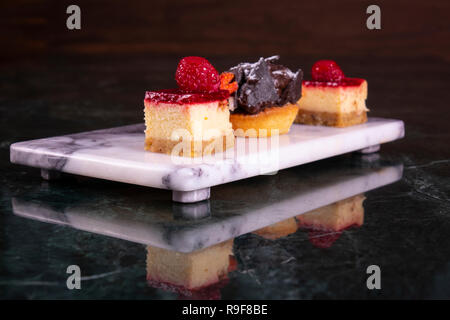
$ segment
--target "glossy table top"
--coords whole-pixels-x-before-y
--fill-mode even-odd
[[[9,144],[19,141],[136,123],[141,119],[142,99],[144,90],[172,86],[171,72],[178,59],[131,57],[127,59],[76,60],[71,58],[7,65],[1,66],[0,109],[0,298],[47,299],[135,299],[220,298],[226,299],[389,298],[450,298],[450,247],[447,240],[450,229],[449,182],[450,136],[447,124],[448,79],[443,76],[450,65],[446,62],[427,59],[409,61],[379,58],[361,68],[362,61],[343,58],[341,62],[350,73],[367,78],[369,82],[369,107],[373,116],[403,119],[406,126],[405,139],[383,146],[380,153],[368,156],[351,154],[281,171],[276,175],[262,176],[217,187],[210,200],[199,209],[173,205],[168,191],[73,176],[60,181],[46,182],[41,179],[38,170],[9,163]],[[227,281],[214,288],[213,294],[177,292],[148,282],[147,259],[152,246],[188,252],[211,248],[221,241],[232,241],[233,266],[227,273]],[[301,216],[307,211],[362,193],[365,197],[362,223],[344,230],[316,233],[300,226]],[[80,265],[82,273],[82,290],[67,290],[67,265]],[[259,230],[275,222],[297,221],[293,232],[271,235]],[[366,267],[377,264],[381,269],[381,290],[368,290]],[[193,242],[190,247],[186,239],[210,234],[217,235],[217,241]],[[314,58],[286,58],[288,65],[310,65]],[[217,58],[215,62],[222,67],[235,64],[236,58]],[[422,73],[412,81],[404,81],[414,71]],[[171,239],[179,239],[180,247],[169,246]],[[232,228],[221,234],[215,227]],[[435,91],[442,91],[442,96],[436,97]],[[186,217],[186,212],[192,214],[198,218]],[[171,230],[170,236],[160,230]],[[379,175],[386,170],[392,174]]]

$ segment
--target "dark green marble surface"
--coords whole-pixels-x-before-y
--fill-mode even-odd
[[[405,166],[402,181],[366,193],[364,224],[359,228],[347,229],[329,249],[314,247],[303,230],[276,240],[268,240],[251,233],[234,239],[233,251],[238,263],[237,269],[229,274],[229,281],[220,291],[220,297],[233,299],[378,298],[450,298],[450,246],[447,240],[450,230],[450,159],[448,113],[449,62],[435,59],[402,59],[372,58],[369,65],[362,59],[343,58],[340,62],[348,74],[367,78],[369,83],[369,107],[373,116],[403,119],[406,124],[406,136],[403,140],[382,146],[380,155],[382,160],[400,162]],[[179,299],[178,294],[148,286],[146,282],[146,247],[142,245],[71,228],[27,219],[12,214],[11,199],[47,188],[48,202],[57,209],[84,199],[94,200],[100,195],[113,191],[121,197],[143,192],[143,188],[124,184],[87,179],[70,179],[47,184],[41,180],[38,170],[9,164],[9,144],[18,141],[142,122],[142,99],[145,90],[173,86],[173,75],[177,57],[132,57],[106,59],[52,58],[0,65],[0,299]],[[72,264],[80,265],[84,279],[81,290],[68,290],[66,286],[66,267]],[[369,291],[366,286],[366,267],[372,264],[380,265],[382,272],[382,290]],[[312,64],[314,57],[285,58],[285,64],[293,67]],[[236,64],[241,58],[211,59],[220,70]],[[149,189],[153,197],[159,197],[163,207],[170,204],[168,192]],[[113,203],[98,203],[108,209],[115,207]],[[259,190],[250,188],[249,193],[258,194]],[[344,156],[335,161],[345,161],[350,156]],[[276,182],[280,177],[265,177]],[[335,160],[327,160],[331,167]],[[80,188],[90,192],[79,192]]]

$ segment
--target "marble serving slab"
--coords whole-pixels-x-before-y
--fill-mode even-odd
[[[97,187],[91,183],[84,185],[68,184],[64,190],[59,186],[48,185],[12,199],[12,207],[15,214],[26,218],[69,226],[73,228],[153,246],[181,252],[190,252],[214,245],[219,243],[327,205],[374,189],[397,181],[402,178],[403,164],[358,159],[359,165],[352,164],[352,159],[345,158],[340,161],[330,160],[284,170],[277,175],[261,177],[218,186],[217,194],[212,199],[192,204],[172,203],[169,198],[161,199],[161,192],[148,192],[144,189],[134,189],[127,193],[121,188],[112,191],[103,186],[103,193],[96,193]],[[378,157],[378,155],[369,155],[363,157]]]
[[[140,124],[55,137],[15,143],[10,146],[10,159],[12,163],[41,168],[44,178],[51,178],[54,172],[62,172],[163,189],[173,190],[173,200],[183,202],[194,202],[210,198],[210,187],[255,176],[276,172],[279,170],[358,150],[376,151],[380,144],[402,138],[405,134],[403,121],[370,117],[367,123],[346,128],[336,128],[319,126],[293,125],[289,134],[279,136],[277,140],[273,138],[255,139],[236,138],[235,148],[211,157],[191,159],[144,151],[144,125]]]

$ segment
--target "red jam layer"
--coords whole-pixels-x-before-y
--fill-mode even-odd
[[[189,104],[196,104],[214,102],[218,101],[222,101],[229,98],[230,94],[227,90],[220,90],[216,92],[202,93],[198,93],[188,92],[178,89],[165,89],[157,91],[147,91],[145,95],[145,100],[151,102],[155,104],[163,103],[184,105]]]
[[[308,87],[358,87],[365,81],[364,79],[356,78],[343,78],[341,81],[337,82],[333,82],[312,81],[303,81],[303,85],[307,86]]]
[[[229,283],[229,279],[227,277],[218,281],[218,282],[203,286],[198,288],[192,289],[187,288],[183,286],[153,279],[147,276],[147,284],[151,287],[167,291],[176,293],[182,296],[178,298],[187,298],[203,300],[219,300],[221,297],[221,289]]]
[[[331,247],[334,242],[339,238],[344,231],[350,229],[354,228],[358,228],[361,226],[355,223],[353,223],[338,230],[314,228],[313,226],[301,224],[300,223],[299,228],[307,229],[309,241],[315,246],[321,248],[327,248]]]

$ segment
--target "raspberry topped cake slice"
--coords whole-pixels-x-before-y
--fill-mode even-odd
[[[320,60],[313,65],[312,70],[312,81],[303,81],[302,86],[302,96],[299,102],[299,111],[294,123],[313,125],[321,125],[339,127],[345,127],[363,123],[367,121],[367,110],[365,102],[367,98],[367,81],[359,78],[351,78],[345,77],[341,69],[334,61],[328,60]]]
[[[206,59],[199,57],[186,57],[181,60],[176,71],[176,80],[179,88],[145,92],[144,106],[146,128],[145,133],[145,149],[149,151],[169,154],[177,156],[197,157],[204,156],[223,151],[234,146],[234,138],[232,126],[229,120],[230,115],[228,106],[230,94],[228,90],[220,90],[220,78],[218,72]]]

